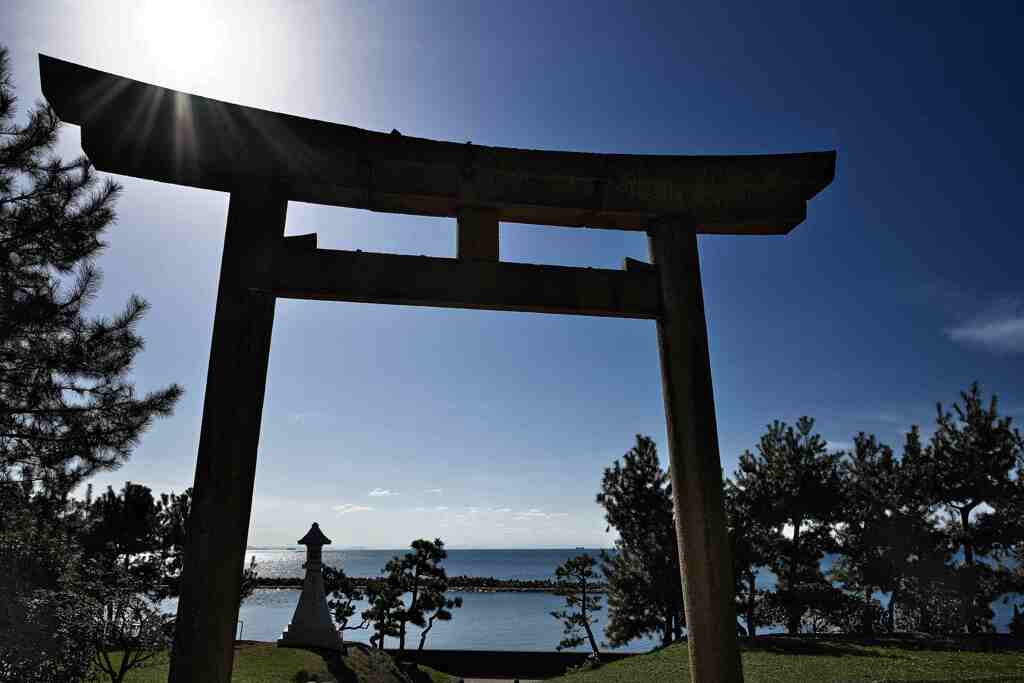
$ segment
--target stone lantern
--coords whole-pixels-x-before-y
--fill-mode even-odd
[[[298,544],[307,546],[307,559],[304,566],[306,571],[301,594],[291,622],[278,641],[278,646],[293,646],[298,647],[309,646],[332,649],[340,649],[341,641],[327,607],[324,584],[321,571],[322,565],[322,546],[330,544],[331,540],[324,535],[315,521],[311,528]]]

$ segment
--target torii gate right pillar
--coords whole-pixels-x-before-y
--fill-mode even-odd
[[[680,553],[691,679],[698,682],[742,683],[743,675],[736,629],[733,571],[724,516],[722,478],[695,222],[685,217],[660,220],[647,228],[651,260],[657,268],[661,299],[661,314],[657,321],[677,539]]]

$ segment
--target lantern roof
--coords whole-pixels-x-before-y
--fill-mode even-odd
[[[297,541],[298,544],[310,546],[320,546],[330,544],[333,542],[327,537],[326,537],[320,529],[318,523],[314,522],[309,530],[304,537]]]

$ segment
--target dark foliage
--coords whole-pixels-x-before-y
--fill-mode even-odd
[[[813,431],[814,419],[802,416],[794,427],[778,421],[771,424],[760,440],[756,455],[748,451],[740,455],[738,468],[734,476],[736,485],[749,506],[751,516],[772,531],[772,541],[766,552],[771,567],[778,577],[778,588],[775,602],[786,609],[785,625],[790,633],[798,633],[804,611],[810,606],[800,601],[809,586],[819,586],[825,581],[819,568],[822,557],[834,548],[832,529],[843,500],[843,488],[838,465],[839,455],[828,452],[825,440]],[[792,530],[791,537],[781,533],[786,527]]]
[[[989,604],[995,597],[1017,586],[1010,570],[978,562],[978,556],[1003,557],[1008,549],[1004,539],[1019,538],[1024,521],[1019,517],[1021,486],[1014,476],[1024,461],[1024,441],[1018,431],[1012,427],[1012,418],[999,416],[996,396],[985,404],[978,384],[974,383],[961,397],[962,403],[954,403],[952,412],[944,410],[941,403],[937,405],[936,428],[927,446],[904,460],[926,504],[945,517],[942,528],[951,549],[961,553],[963,559],[955,563],[959,602],[959,631],[974,633],[989,629],[992,614]]]
[[[158,550],[160,567],[159,572],[160,578],[151,595],[156,600],[180,595],[180,579],[184,561],[183,555],[187,537],[187,522],[191,509],[191,486],[179,495],[172,492],[161,494],[157,504]],[[259,578],[255,576],[251,580],[252,589],[258,588]]]
[[[343,642],[345,630],[357,630],[367,628],[370,622],[365,618],[357,625],[349,625],[356,611],[355,604],[365,598],[363,590],[340,568],[336,568],[324,565],[321,570],[324,578],[325,591],[329,596],[327,604],[335,622],[338,626],[339,634]]]
[[[563,623],[563,637],[556,648],[558,650],[574,648],[588,642],[594,655],[600,654],[593,634],[592,625],[595,621],[593,614],[601,610],[601,602],[600,595],[593,592],[591,586],[597,575],[594,569],[598,562],[590,555],[583,554],[567,560],[555,570],[556,586],[555,594],[565,598],[565,607],[561,610],[551,612],[552,616]]]
[[[395,637],[399,635],[401,626],[400,615],[404,607],[401,599],[403,591],[402,584],[391,575],[370,581],[365,588],[365,597],[370,606],[360,614],[363,620],[372,625],[373,634],[370,638],[370,645],[383,650],[386,637]]]
[[[463,607],[463,597],[447,598],[443,591],[428,591],[422,598],[421,607],[426,619],[426,626],[421,632],[418,650],[423,650],[427,636],[434,626],[435,621],[450,621],[453,617],[453,610]]]
[[[678,545],[674,527],[672,493],[667,474],[660,468],[655,444],[648,436],[636,435],[636,445],[604,472],[600,491],[595,500],[604,507],[608,528],[615,528],[619,535],[614,555],[602,554],[602,571],[606,577],[609,617],[605,632],[609,642],[614,648],[637,638],[659,633],[665,645],[679,638],[685,625]]]
[[[1024,613],[1022,613],[1018,605],[1013,605],[1013,615],[1009,625],[1009,633],[1015,638],[1020,639],[1024,639]]]
[[[93,659],[96,669],[106,675],[112,683],[122,683],[131,671],[143,668],[153,663],[156,657],[170,645],[172,617],[161,613],[154,604],[142,596],[148,586],[136,576],[118,566],[113,576],[106,576],[98,595],[99,609],[93,611],[92,631],[96,637]],[[110,652],[121,652],[120,660],[116,662]]]
[[[844,495],[836,529],[837,549],[840,555],[832,570],[832,579],[840,581],[845,589],[858,595],[856,602],[863,610],[859,622],[848,625],[863,635],[872,635],[879,626],[877,603],[871,597],[876,591],[891,592],[895,587],[903,560],[904,545],[901,536],[913,511],[905,509],[900,489],[901,475],[898,462],[889,446],[878,442],[874,435],[868,435],[862,432],[854,437],[854,447],[841,464]]]
[[[758,588],[757,582],[760,569],[769,563],[771,548],[777,543],[778,529],[767,526],[754,514],[753,503],[749,495],[727,478],[724,484],[724,503],[728,525],[734,576],[737,613],[745,623],[744,635],[756,637],[757,627],[772,624],[769,607],[766,602],[768,591]]]
[[[15,99],[9,78],[6,49],[0,48],[0,478],[45,480],[51,488],[67,492],[95,471],[115,468],[125,460],[155,416],[169,415],[182,390],[177,384],[138,398],[127,374],[144,341],[134,332],[148,305],[133,295],[122,313],[112,319],[84,317],[84,309],[95,298],[101,279],[93,261],[103,248],[102,233],[115,220],[114,203],[121,188],[111,181],[100,182],[85,157],[66,163],[52,156],[60,121],[48,106],[40,104],[30,111],[25,126],[14,124]]]
[[[101,566],[92,543],[88,510],[69,501],[69,494],[91,474],[121,465],[155,416],[169,415],[182,390],[176,385],[138,397],[128,376],[143,342],[135,330],[146,309],[145,301],[131,296],[123,312],[111,319],[85,317],[85,310],[97,293],[101,279],[93,261],[103,249],[102,233],[114,221],[114,204],[120,189],[112,182],[100,182],[85,157],[67,163],[53,156],[60,121],[45,103],[32,107],[23,126],[14,122],[16,99],[10,82],[6,49],[0,47],[0,537],[0,643],[0,676],[3,680],[76,682],[86,676],[98,642],[95,627],[103,601],[104,578],[111,566]],[[110,529],[108,556],[132,556],[130,534]]]
[[[90,672],[95,638],[92,617],[99,604],[94,597],[101,585],[91,574],[74,539],[58,521],[43,514],[33,502],[12,487],[0,499],[0,596],[0,680],[27,683],[64,683],[81,680]]]

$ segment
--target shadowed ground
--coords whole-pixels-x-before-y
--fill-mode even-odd
[[[921,683],[960,681],[979,683],[1024,682],[1024,643],[1004,637],[954,640],[936,640],[912,637],[868,640],[851,637],[803,637],[771,636],[758,638],[754,643],[744,642],[743,662],[747,683],[857,682],[910,681]],[[347,655],[332,662],[329,654],[304,649],[278,648],[268,643],[245,641],[236,644],[234,682],[259,683],[297,680],[300,671],[314,677],[309,679],[342,683],[454,683],[459,679],[422,666],[417,669],[395,664],[389,656],[360,645],[349,645]],[[689,681],[686,643],[679,643],[642,655],[638,655],[591,670],[550,679],[564,683],[633,683],[637,681]],[[165,683],[167,674],[166,656],[157,665],[135,673],[126,679],[133,683]],[[467,683],[486,679],[466,678]]]

